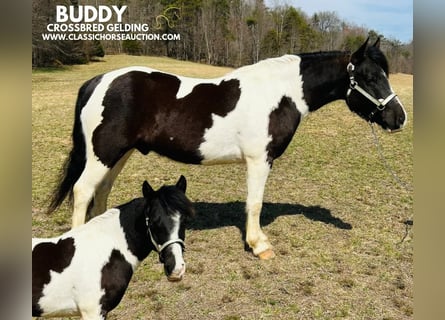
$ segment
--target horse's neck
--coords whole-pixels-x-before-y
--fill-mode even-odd
[[[140,198],[118,207],[120,210],[120,223],[124,231],[128,247],[133,254],[141,261],[146,258],[151,251],[150,241],[147,234],[145,223],[145,217],[143,212],[144,200]]]
[[[349,53],[339,53],[331,53],[307,54],[301,56],[300,71],[302,75],[304,96],[310,111],[314,111],[334,100],[345,99],[349,82],[346,68],[349,61]]]

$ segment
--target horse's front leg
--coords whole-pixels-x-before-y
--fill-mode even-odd
[[[246,242],[253,251],[253,253],[261,259],[269,259],[275,256],[271,245],[266,235],[262,231],[260,225],[260,216],[262,207],[264,190],[270,169],[270,165],[266,162],[266,156],[259,158],[246,158],[247,170],[247,186],[248,192],[246,204],[246,211],[247,215],[246,226]]]

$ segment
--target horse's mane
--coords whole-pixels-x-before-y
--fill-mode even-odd
[[[369,46],[366,50],[366,56],[368,57],[377,64],[384,70],[387,75],[389,75],[389,69],[387,60],[385,56],[379,48],[373,46]],[[318,51],[320,52],[304,53],[299,54],[297,55],[303,58],[307,61],[311,59],[317,59],[322,57],[329,58],[329,57],[333,58],[352,54],[348,51]]]
[[[166,212],[173,212],[178,211],[184,214],[188,217],[194,216],[194,210],[193,205],[190,200],[186,197],[184,193],[180,191],[174,186],[162,186],[157,192],[159,200],[162,206],[171,209]]]

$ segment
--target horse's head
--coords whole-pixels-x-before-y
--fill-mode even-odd
[[[388,79],[389,74],[388,65],[386,58],[380,50],[380,39],[378,39],[374,45],[368,46],[369,37],[362,46],[355,52],[351,56],[350,62],[347,67],[350,83],[347,93],[346,102],[351,110],[367,121],[379,124],[382,128],[392,132],[402,129],[407,121],[407,116],[402,104],[390,86]]]
[[[164,265],[164,270],[169,281],[180,281],[185,273],[185,263],[183,258],[183,254],[185,247],[185,220],[194,214],[193,206],[189,199],[185,196],[186,186],[186,180],[184,176],[181,176],[175,186],[164,186],[155,192],[146,180],[143,184],[143,194],[147,204],[145,212],[147,231],[148,236],[155,250],[158,252],[160,260]]]

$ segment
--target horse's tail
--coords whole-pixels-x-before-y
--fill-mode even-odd
[[[63,168],[60,175],[58,184],[55,189],[50,199],[50,203],[47,210],[47,213],[52,213],[59,207],[69,194],[69,201],[72,202],[73,196],[73,187],[81,175],[85,167],[86,161],[86,144],[81,121],[80,116],[82,109],[90,97],[100,79],[101,75],[86,82],[79,90],[75,108],[74,123],[72,134],[73,147],[64,163]]]

